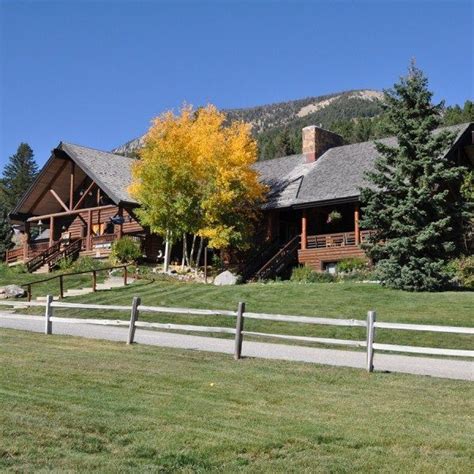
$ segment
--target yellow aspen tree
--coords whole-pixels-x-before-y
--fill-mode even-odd
[[[220,249],[232,246],[241,248],[247,245],[257,213],[258,206],[264,199],[265,187],[259,183],[257,174],[252,167],[257,157],[257,148],[248,125],[241,123],[226,124],[225,115],[211,105],[194,111],[186,105],[177,116],[169,112],[155,119],[145,139],[145,145],[132,169],[133,182],[129,190],[141,205],[137,213],[142,223],[161,236],[170,244],[186,233],[200,236],[200,251],[205,239],[212,248]],[[169,251],[165,258],[165,272],[169,259]]]

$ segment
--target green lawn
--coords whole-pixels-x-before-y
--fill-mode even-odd
[[[368,310],[376,309],[379,321],[466,326],[474,326],[474,292],[411,293],[387,289],[375,284],[347,283],[332,283],[298,284],[288,282],[217,287],[210,285],[165,281],[151,283],[139,282],[125,288],[72,298],[67,301],[130,305],[134,295],[142,296],[142,304],[235,310],[239,301],[244,301],[248,311],[300,315],[365,319]],[[473,336],[433,333],[379,330],[376,336],[377,342],[465,349],[474,349],[474,340]],[[270,322],[266,321],[246,320],[246,329],[262,332],[356,339],[365,339],[365,329]],[[149,321],[170,322],[210,325],[233,326],[235,322],[234,318],[143,314],[139,318]],[[117,318],[128,319],[128,313],[68,309],[64,310],[55,310],[58,315],[81,317]]]
[[[40,470],[122,472],[379,472],[468,472],[472,470],[474,438],[474,395],[471,383],[405,375],[368,374],[363,371],[290,362],[245,359],[235,363],[230,356],[90,340],[61,336],[46,336],[11,330],[0,330],[0,470],[27,472]]]
[[[74,270],[66,271],[57,271],[52,273],[40,274],[20,273],[16,272],[14,267],[9,268],[0,264],[0,286],[11,284],[22,285],[39,281],[50,278],[56,275],[62,274],[66,275]],[[59,295],[59,279],[54,279],[49,281],[32,285],[32,298],[34,299],[38,296],[44,296],[47,294]],[[77,275],[65,276],[64,281],[64,291],[70,288],[92,287],[92,278],[91,274],[85,274],[83,275]],[[101,282],[105,279],[106,271],[97,271],[97,282]]]

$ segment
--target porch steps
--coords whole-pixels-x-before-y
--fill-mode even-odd
[[[109,249],[104,249],[85,250],[81,251],[79,255],[80,257],[85,256],[87,256],[93,258],[101,259],[106,258],[110,256],[111,250]]]
[[[49,273],[49,265],[46,263],[33,272],[35,274],[44,274]]]

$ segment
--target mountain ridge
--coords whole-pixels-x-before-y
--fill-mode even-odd
[[[288,145],[288,150],[297,149],[301,130],[304,126],[314,124],[329,128],[331,124],[339,120],[350,120],[365,117],[371,118],[381,113],[381,101],[383,92],[372,89],[356,89],[345,91],[322,95],[243,108],[222,109],[229,121],[240,120],[252,124],[252,131],[256,137],[259,144],[259,153],[260,159],[268,159],[279,153],[270,149],[269,141],[282,134],[278,131],[289,129],[289,139],[294,145]],[[112,152],[120,154],[133,155],[143,144],[145,134],[113,149]]]

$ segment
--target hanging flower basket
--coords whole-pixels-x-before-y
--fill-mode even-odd
[[[339,211],[335,210],[333,211],[332,211],[328,214],[327,223],[329,224],[333,224],[338,222],[342,219],[342,215]]]

